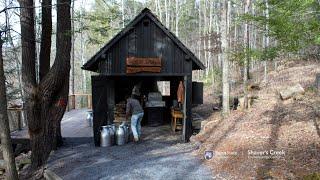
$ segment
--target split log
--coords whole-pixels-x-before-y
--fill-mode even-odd
[[[282,100],[286,100],[289,99],[294,96],[298,94],[303,94],[304,92],[304,91],[303,87],[299,84],[296,85],[291,87],[290,87],[282,91],[280,91],[280,97]]]
[[[260,90],[260,88],[259,84],[252,84],[248,86],[248,89],[249,91]]]

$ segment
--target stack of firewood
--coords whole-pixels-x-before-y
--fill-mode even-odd
[[[119,102],[121,103],[115,105],[114,118],[115,118],[114,122],[121,122],[126,121],[125,117],[126,113],[126,105],[124,101],[123,102]]]

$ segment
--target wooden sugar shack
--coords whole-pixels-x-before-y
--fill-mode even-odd
[[[164,26],[150,10],[146,8],[132,21],[103,47],[87,62],[83,65],[82,69],[99,73],[100,74],[92,77],[93,128],[95,145],[99,146],[100,128],[101,126],[124,120],[126,98],[130,96],[134,86],[139,86],[142,98],[147,99],[143,104],[145,115],[142,123],[157,128],[157,126],[171,122],[173,109],[176,104],[177,96],[177,90],[180,82],[184,83],[184,100],[181,106],[180,114],[182,118],[182,140],[187,142],[192,134],[192,106],[203,102],[203,83],[192,82],[192,70],[203,70],[205,67],[197,57],[172,33]],[[159,86],[162,82],[163,88],[166,92],[159,95]]]

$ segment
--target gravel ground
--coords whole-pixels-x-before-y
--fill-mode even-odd
[[[105,148],[98,148],[94,147],[92,139],[87,137],[77,138],[75,137],[66,139],[65,146],[52,154],[48,163],[48,168],[64,179],[88,179],[92,180],[97,179],[165,179],[169,180],[172,179],[213,179],[211,172],[207,167],[203,165],[201,160],[191,154],[195,147],[189,143],[180,143],[180,134],[171,132],[169,126],[163,126],[155,128],[147,127],[142,129],[143,133],[143,140],[138,144],[131,143],[121,146],[116,146]]]

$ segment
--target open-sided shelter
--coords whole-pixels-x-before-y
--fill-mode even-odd
[[[202,103],[202,92],[201,85],[192,82],[192,70],[203,70],[205,67],[197,57],[172,33],[165,27],[149,9],[145,8],[141,13],[103,47],[87,62],[83,65],[82,69],[100,73],[96,76],[92,76],[93,127],[95,144],[99,146],[100,126],[113,123],[118,117],[117,108],[123,107],[125,103],[125,99],[130,95],[133,87],[138,84],[140,86],[142,95],[148,98],[148,93],[157,91],[156,83],[160,81],[164,81],[169,82],[170,90],[169,95],[163,95],[162,99],[165,103],[165,107],[159,108],[146,109],[145,118],[144,117],[145,124],[159,118],[158,111],[163,111],[159,121],[163,123],[170,119],[170,109],[177,98],[177,91],[180,80],[184,83],[185,95],[183,106],[182,140],[187,142],[192,134],[192,105]]]

